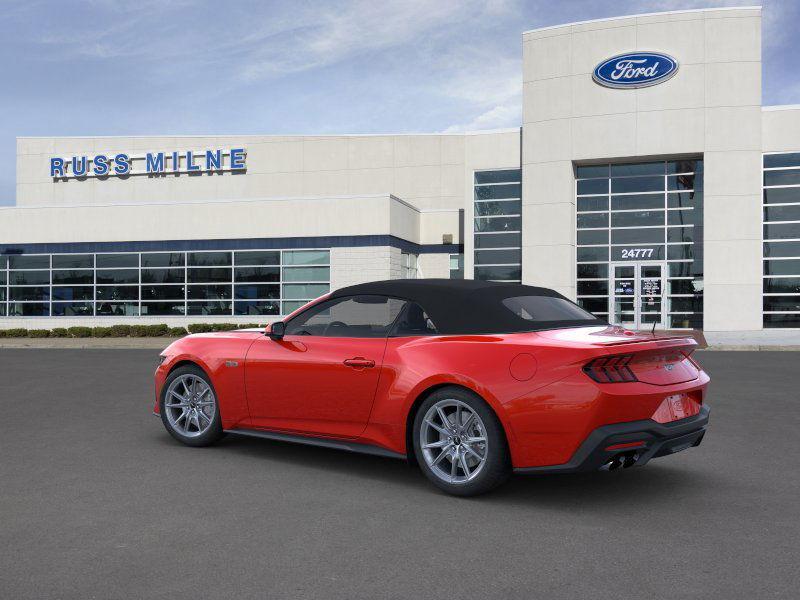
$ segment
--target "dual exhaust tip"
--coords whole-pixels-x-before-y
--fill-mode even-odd
[[[610,471],[614,471],[621,468],[628,468],[634,466],[637,462],[639,458],[639,453],[633,452],[626,452],[618,454],[611,458],[600,467],[600,470]]]

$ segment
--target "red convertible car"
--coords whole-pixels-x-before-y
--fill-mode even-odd
[[[703,399],[709,379],[690,355],[698,344],[690,337],[637,333],[607,324],[552,290],[524,285],[460,280],[394,280],[349,286],[317,299],[266,329],[192,335],[173,343],[162,354],[156,373],[156,412],[172,437],[192,447],[213,444],[227,432],[394,457],[415,461],[429,480],[446,492],[471,496],[494,488],[512,473],[566,472],[626,468],[700,444],[706,430],[709,410]]]

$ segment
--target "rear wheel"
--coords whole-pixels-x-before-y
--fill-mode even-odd
[[[167,378],[160,399],[160,413],[163,424],[172,437],[186,445],[195,446],[206,446],[218,441],[223,435],[219,407],[213,385],[203,370],[193,364],[175,369]]]
[[[413,436],[414,449],[417,461],[428,479],[441,489],[452,494],[466,496],[481,494],[495,488],[506,480],[510,473],[508,451],[502,426],[493,411],[481,398],[465,389],[456,387],[447,387],[436,391],[421,404],[415,418]]]

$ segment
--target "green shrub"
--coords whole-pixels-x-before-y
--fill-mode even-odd
[[[183,327],[171,327],[168,331],[167,335],[171,337],[181,337],[187,335],[187,330]]]
[[[130,325],[130,337],[147,337],[147,325]]]
[[[112,325],[109,329],[111,330],[110,337],[127,337],[131,335],[131,325],[116,324],[118,325]]]
[[[92,330],[92,337],[99,338],[104,338],[112,336],[112,332],[111,327],[93,327]]]
[[[229,331],[237,329],[237,325],[234,323],[214,323],[212,325],[213,331]]]
[[[50,331],[50,337],[64,338],[69,336],[68,330],[65,328],[55,328]]]
[[[2,338],[6,337],[6,330],[0,330],[0,338]]]
[[[45,338],[50,337],[50,331],[46,329],[33,329],[28,331],[28,337],[33,338]]]
[[[5,330],[5,337],[16,338],[23,337],[27,337],[28,333],[28,330],[24,328],[13,328]]]
[[[92,328],[83,326],[75,326],[67,329],[69,336],[75,338],[87,338],[92,336]]]
[[[169,329],[168,325],[164,324],[157,324],[153,325],[147,325],[147,337],[156,337],[167,336]]]
[[[212,324],[206,323],[195,323],[188,325],[188,331],[193,334],[198,333],[204,333],[213,331],[213,327]]]
[[[258,324],[252,323],[248,323],[250,324],[238,324],[237,327],[239,329],[246,329],[258,328],[262,327]]]

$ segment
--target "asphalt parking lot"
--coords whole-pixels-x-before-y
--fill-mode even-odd
[[[800,394],[797,383],[800,354],[792,352],[705,352],[699,357],[711,375],[712,423],[701,447],[624,472],[516,478],[492,495],[471,499],[452,498],[437,491],[420,474],[400,461],[233,436],[213,448],[193,449],[175,443],[150,413],[156,350],[21,350],[1,349],[0,364],[3,386],[0,408],[0,598],[442,598],[467,600],[474,598],[797,598],[800,593]]]

